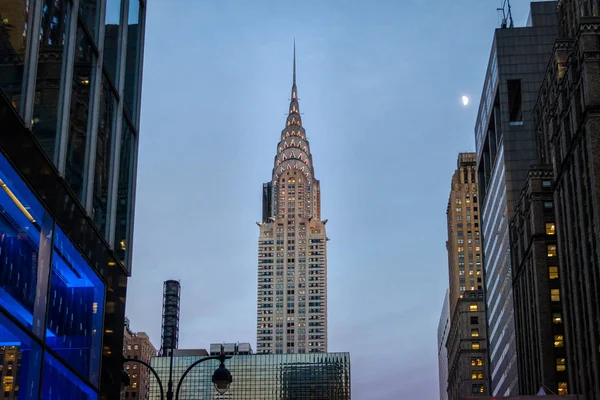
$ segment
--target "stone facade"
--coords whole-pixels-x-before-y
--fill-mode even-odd
[[[558,236],[558,253],[561,275],[564,321],[566,328],[567,360],[567,370],[569,377],[569,392],[578,393],[589,399],[600,399],[600,255],[597,250],[600,246],[600,40],[600,18],[598,14],[600,4],[598,0],[564,0],[558,2],[558,13],[560,28],[560,37],[554,46],[553,56],[549,64],[536,107],[536,118],[540,148],[540,163],[552,165],[553,175],[554,206]]]
[[[489,386],[487,344],[487,335],[485,311],[485,304],[482,291],[467,292],[455,302],[455,307],[451,311],[452,317],[447,345],[449,359],[448,372],[448,400],[459,400],[466,396],[482,396],[489,395]]]
[[[556,227],[553,206],[552,179],[552,171],[550,167],[536,166],[530,170],[529,177],[511,223],[511,250],[513,270],[513,282],[517,351],[519,363],[519,386],[521,395],[535,395],[543,386],[560,395],[568,393],[566,365],[565,332],[562,316],[562,299],[560,285],[560,273],[557,255]]]

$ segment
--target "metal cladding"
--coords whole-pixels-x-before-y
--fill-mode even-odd
[[[174,280],[169,280],[164,282],[163,295],[162,335],[161,355],[165,355],[168,354],[168,350],[178,349],[179,327],[180,305],[180,300],[181,286],[179,282]]]

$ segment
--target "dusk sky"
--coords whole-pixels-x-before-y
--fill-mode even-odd
[[[250,342],[256,350],[257,256],[262,184],[270,180],[278,139],[285,122],[292,82],[292,45],[295,37],[297,52],[297,82],[304,127],[311,145],[316,177],[321,180],[322,218],[327,219],[329,352],[350,352],[353,400],[438,399],[437,325],[448,280],[446,247],[446,206],[458,152],[474,150],[474,125],[492,40],[501,0],[305,0],[301,1],[225,0],[148,0],[136,210],[133,273],[128,286],[127,313],[134,331],[147,331],[155,347],[160,347],[162,283],[169,278],[182,281],[180,348],[205,348],[217,342]],[[513,0],[514,25],[523,26],[527,21],[529,1]],[[472,98],[467,108],[460,101],[464,94]]]

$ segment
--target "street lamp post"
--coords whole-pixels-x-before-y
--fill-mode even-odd
[[[179,380],[176,387],[175,396],[175,400],[179,400],[179,394],[183,381],[188,373],[197,365],[205,361],[214,359],[220,361],[220,365],[213,374],[212,381],[215,388],[219,393],[224,394],[228,389],[233,380],[231,374],[224,365],[224,361],[233,357],[224,355],[223,347],[219,356],[208,356],[196,361],[188,367]],[[151,365],[141,360],[128,358],[124,358],[122,362],[134,362],[145,366],[150,370],[157,380],[160,391],[160,396],[161,400],[165,400],[163,385],[158,374]],[[171,356],[169,372],[169,380],[167,385],[166,400],[173,400],[173,382],[172,378],[173,366],[173,352],[171,349]]]

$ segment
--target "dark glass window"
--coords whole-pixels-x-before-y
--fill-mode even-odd
[[[52,271],[50,280],[49,307],[47,328],[52,333],[47,335],[46,342],[52,348],[75,369],[95,383],[98,379],[101,350],[101,342],[104,302],[104,284],[58,226],[55,230],[54,246],[52,256]]]
[[[35,197],[4,157],[0,155],[0,305],[29,329],[34,329],[37,335],[42,336],[45,319],[46,300],[52,226],[52,221]]]
[[[30,338],[21,330],[11,322],[0,311],[0,361],[5,360],[9,366],[12,360],[12,368],[0,372],[3,379],[4,398],[13,399],[37,399],[39,387],[42,352],[41,347]],[[13,379],[6,379],[9,377]]]
[[[118,57],[121,10],[121,0],[107,0],[106,5],[105,27],[104,38],[104,68],[114,86],[118,88],[118,83],[116,77]]]
[[[97,31],[99,15],[99,4],[98,0],[79,0],[79,11],[85,23],[89,33],[91,34],[94,40],[97,38]]]
[[[2,61],[0,65],[0,88],[6,95],[16,109],[19,110],[21,102],[21,96],[26,48],[29,35],[30,17],[28,0],[20,0],[16,1],[0,1],[0,58]]]
[[[64,48],[69,17],[69,2],[62,0],[42,0],[42,19],[39,38],[39,56],[35,91],[35,101],[32,122],[32,132],[47,155],[52,160],[56,161],[56,142],[60,108],[59,101],[60,90],[66,55]]]
[[[126,60],[124,99],[124,106],[128,113],[134,118],[138,99],[138,75],[139,65],[140,43],[141,36],[140,27],[140,5],[139,0],[130,0],[129,6],[128,25]],[[136,123],[135,119],[133,122]]]
[[[90,400],[99,398],[94,391],[53,356],[46,352],[44,358],[41,399],[67,399]]]
[[[102,83],[100,97],[100,113],[97,137],[93,198],[93,212],[92,217],[101,233],[105,234],[107,214],[111,157],[113,145],[113,126],[114,120],[116,99],[110,88],[106,76]]]
[[[121,148],[120,155],[118,185],[118,193],[116,211],[116,227],[114,248],[121,261],[125,263],[127,259],[127,252],[130,247],[127,241],[130,225],[131,187],[133,179],[133,168],[135,141],[132,128],[127,123],[124,117],[122,135],[120,143]]]
[[[88,119],[90,108],[90,98],[94,57],[94,52],[87,36],[80,25],[77,30],[75,56],[71,97],[70,104],[69,133],[67,148],[65,178],[71,189],[82,204],[84,197],[85,177],[87,172],[86,151],[88,132]]]

